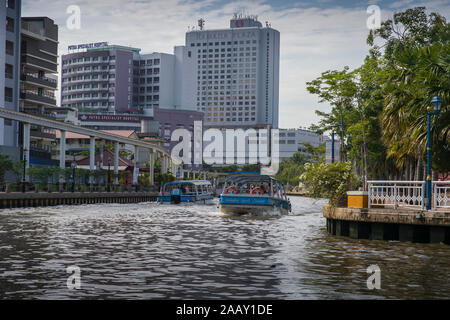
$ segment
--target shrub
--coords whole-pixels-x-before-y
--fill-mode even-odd
[[[348,162],[337,162],[328,164],[322,162],[310,163],[305,164],[305,172],[300,177],[300,179],[303,183],[309,196],[317,198],[329,198],[331,206],[338,206],[343,204],[346,200],[346,192],[350,190],[355,190],[360,184],[360,180],[353,171],[352,163]]]

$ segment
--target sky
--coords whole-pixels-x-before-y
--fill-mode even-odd
[[[67,46],[73,44],[104,42],[141,48],[141,53],[161,52],[172,53],[175,45],[185,45],[185,34],[189,27],[196,26],[198,19],[203,18],[205,22],[205,29],[228,28],[230,19],[235,12],[257,15],[263,26],[267,20],[272,27],[280,32],[280,53],[279,128],[308,127],[320,120],[314,110],[329,112],[331,107],[326,103],[319,103],[317,96],[310,94],[306,89],[306,83],[320,76],[325,70],[336,70],[348,66],[352,69],[361,65],[369,49],[366,40],[368,33],[367,20],[371,18],[372,13],[367,13],[367,8],[371,5],[378,5],[382,21],[392,17],[393,13],[417,6],[425,6],[428,12],[438,12],[449,20],[450,14],[450,0],[430,0],[426,1],[406,0],[391,1],[385,0],[315,0],[163,0],[22,0],[22,16],[46,16],[54,20],[59,27],[59,55],[67,53]],[[80,29],[67,28],[67,23],[72,13],[67,9],[75,4],[80,10]]]

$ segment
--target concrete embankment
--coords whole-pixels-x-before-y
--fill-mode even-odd
[[[82,192],[40,193],[27,192],[25,193],[6,193],[0,194],[0,209],[10,208],[27,207],[53,206],[58,205],[75,205],[101,203],[134,203],[152,201],[157,201],[157,192],[92,192],[86,193]]]
[[[326,203],[323,208],[323,214],[327,221],[327,230],[330,234],[338,236],[346,236],[357,239],[388,240],[395,240],[428,243],[441,243],[450,244],[450,210],[436,210],[428,211],[414,210],[403,208],[392,209],[382,208],[335,208]]]

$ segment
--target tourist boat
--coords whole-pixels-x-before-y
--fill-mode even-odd
[[[210,182],[206,180],[184,180],[182,181],[168,182],[161,188],[159,196],[157,197],[157,201],[161,203],[172,203],[176,204],[181,203],[186,203],[201,202],[205,203],[213,199],[213,190],[212,186]]]
[[[219,206],[222,213],[239,215],[246,214],[256,214],[256,215],[275,212],[275,213],[286,214],[291,211],[291,205],[284,188],[283,184],[267,175],[262,175],[258,173],[239,172],[227,175],[219,202]]]

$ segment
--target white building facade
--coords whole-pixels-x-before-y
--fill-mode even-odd
[[[230,22],[230,29],[204,30],[194,30],[186,33],[186,42],[187,58],[182,63],[193,65],[184,67],[195,71],[191,73],[183,73],[183,82],[191,83],[196,85],[194,93],[197,111],[204,112],[204,125],[212,127],[267,127],[278,128],[279,74],[280,33],[266,24],[265,28],[255,17],[250,16],[242,17],[235,16]]]
[[[0,7],[0,19],[2,22],[0,29],[0,106],[10,110],[19,111],[20,72],[20,56],[21,13],[21,0],[5,0]],[[15,161],[19,160],[20,155],[19,144],[19,126],[18,122],[0,118],[0,153],[8,156]]]
[[[305,148],[306,147],[300,143],[308,143],[313,146],[316,147],[326,141],[326,137],[325,137],[314,132],[306,129],[299,128],[297,129],[279,129],[279,144],[280,160],[289,158],[293,156],[296,152],[300,152],[307,155]]]

